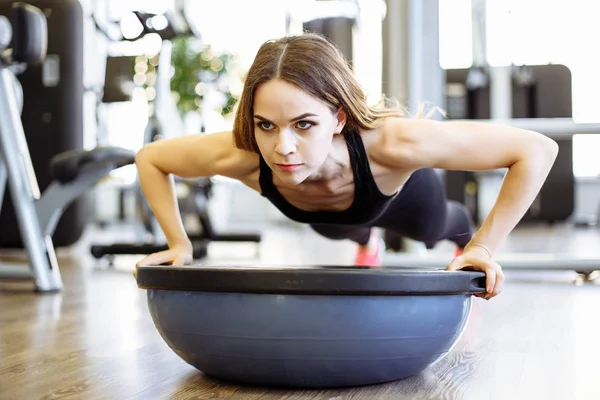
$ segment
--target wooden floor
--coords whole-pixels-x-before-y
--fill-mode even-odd
[[[149,316],[144,291],[137,288],[130,271],[137,258],[123,258],[111,269],[86,255],[85,246],[61,257],[65,291],[58,294],[33,294],[28,283],[0,283],[0,399],[215,399],[474,399],[600,399],[600,346],[596,345],[600,334],[600,286],[594,282],[583,282],[572,272],[535,272],[507,271],[507,281],[504,293],[491,301],[475,299],[466,331],[450,354],[437,364],[417,376],[388,384],[346,389],[320,390],[282,390],[240,386],[208,378],[179,359],[160,338]],[[325,241],[304,230],[273,228],[265,237],[261,251],[263,261],[282,263],[294,256],[294,262],[344,262],[351,258],[351,247],[346,243]],[[230,262],[223,254],[233,255],[241,262],[251,260],[252,250],[243,246],[220,247],[216,245],[210,254],[217,264]],[[595,239],[596,247],[600,235],[595,229],[581,234]],[[284,239],[285,246],[273,245],[274,239]],[[522,234],[518,242],[521,246],[527,235]]]

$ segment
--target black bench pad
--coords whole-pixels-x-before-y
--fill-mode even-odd
[[[63,152],[56,155],[51,159],[50,166],[50,174],[53,180],[56,180],[62,183],[67,183],[75,180],[83,169],[95,168],[104,169],[109,165],[114,169],[135,163],[135,153],[130,150],[118,147],[99,147],[91,150],[75,150]]]

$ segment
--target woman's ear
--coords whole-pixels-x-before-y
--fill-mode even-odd
[[[347,119],[347,115],[343,107],[339,107],[335,115],[335,117],[337,121],[334,131],[335,135],[341,133],[346,123]]]

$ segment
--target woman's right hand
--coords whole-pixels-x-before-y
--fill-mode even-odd
[[[136,263],[136,266],[133,274],[137,279],[137,268],[141,266],[162,265],[166,264],[171,265],[187,265],[193,263],[193,249],[191,244],[187,245],[176,245],[167,250],[151,254]]]

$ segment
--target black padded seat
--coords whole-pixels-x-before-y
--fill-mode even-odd
[[[11,21],[13,33],[12,38],[12,52],[11,56],[14,61],[34,65],[42,63],[45,58],[47,53],[48,37],[48,32],[47,21],[43,12],[37,7],[24,3],[17,2],[13,4],[11,11]]]
[[[63,152],[54,156],[51,160],[50,165],[50,174],[53,180],[56,180],[62,183],[67,183],[75,180],[83,169],[96,168],[103,169],[110,165],[114,169],[135,163],[135,154],[133,151],[118,147],[99,147],[92,150],[75,150]]]

